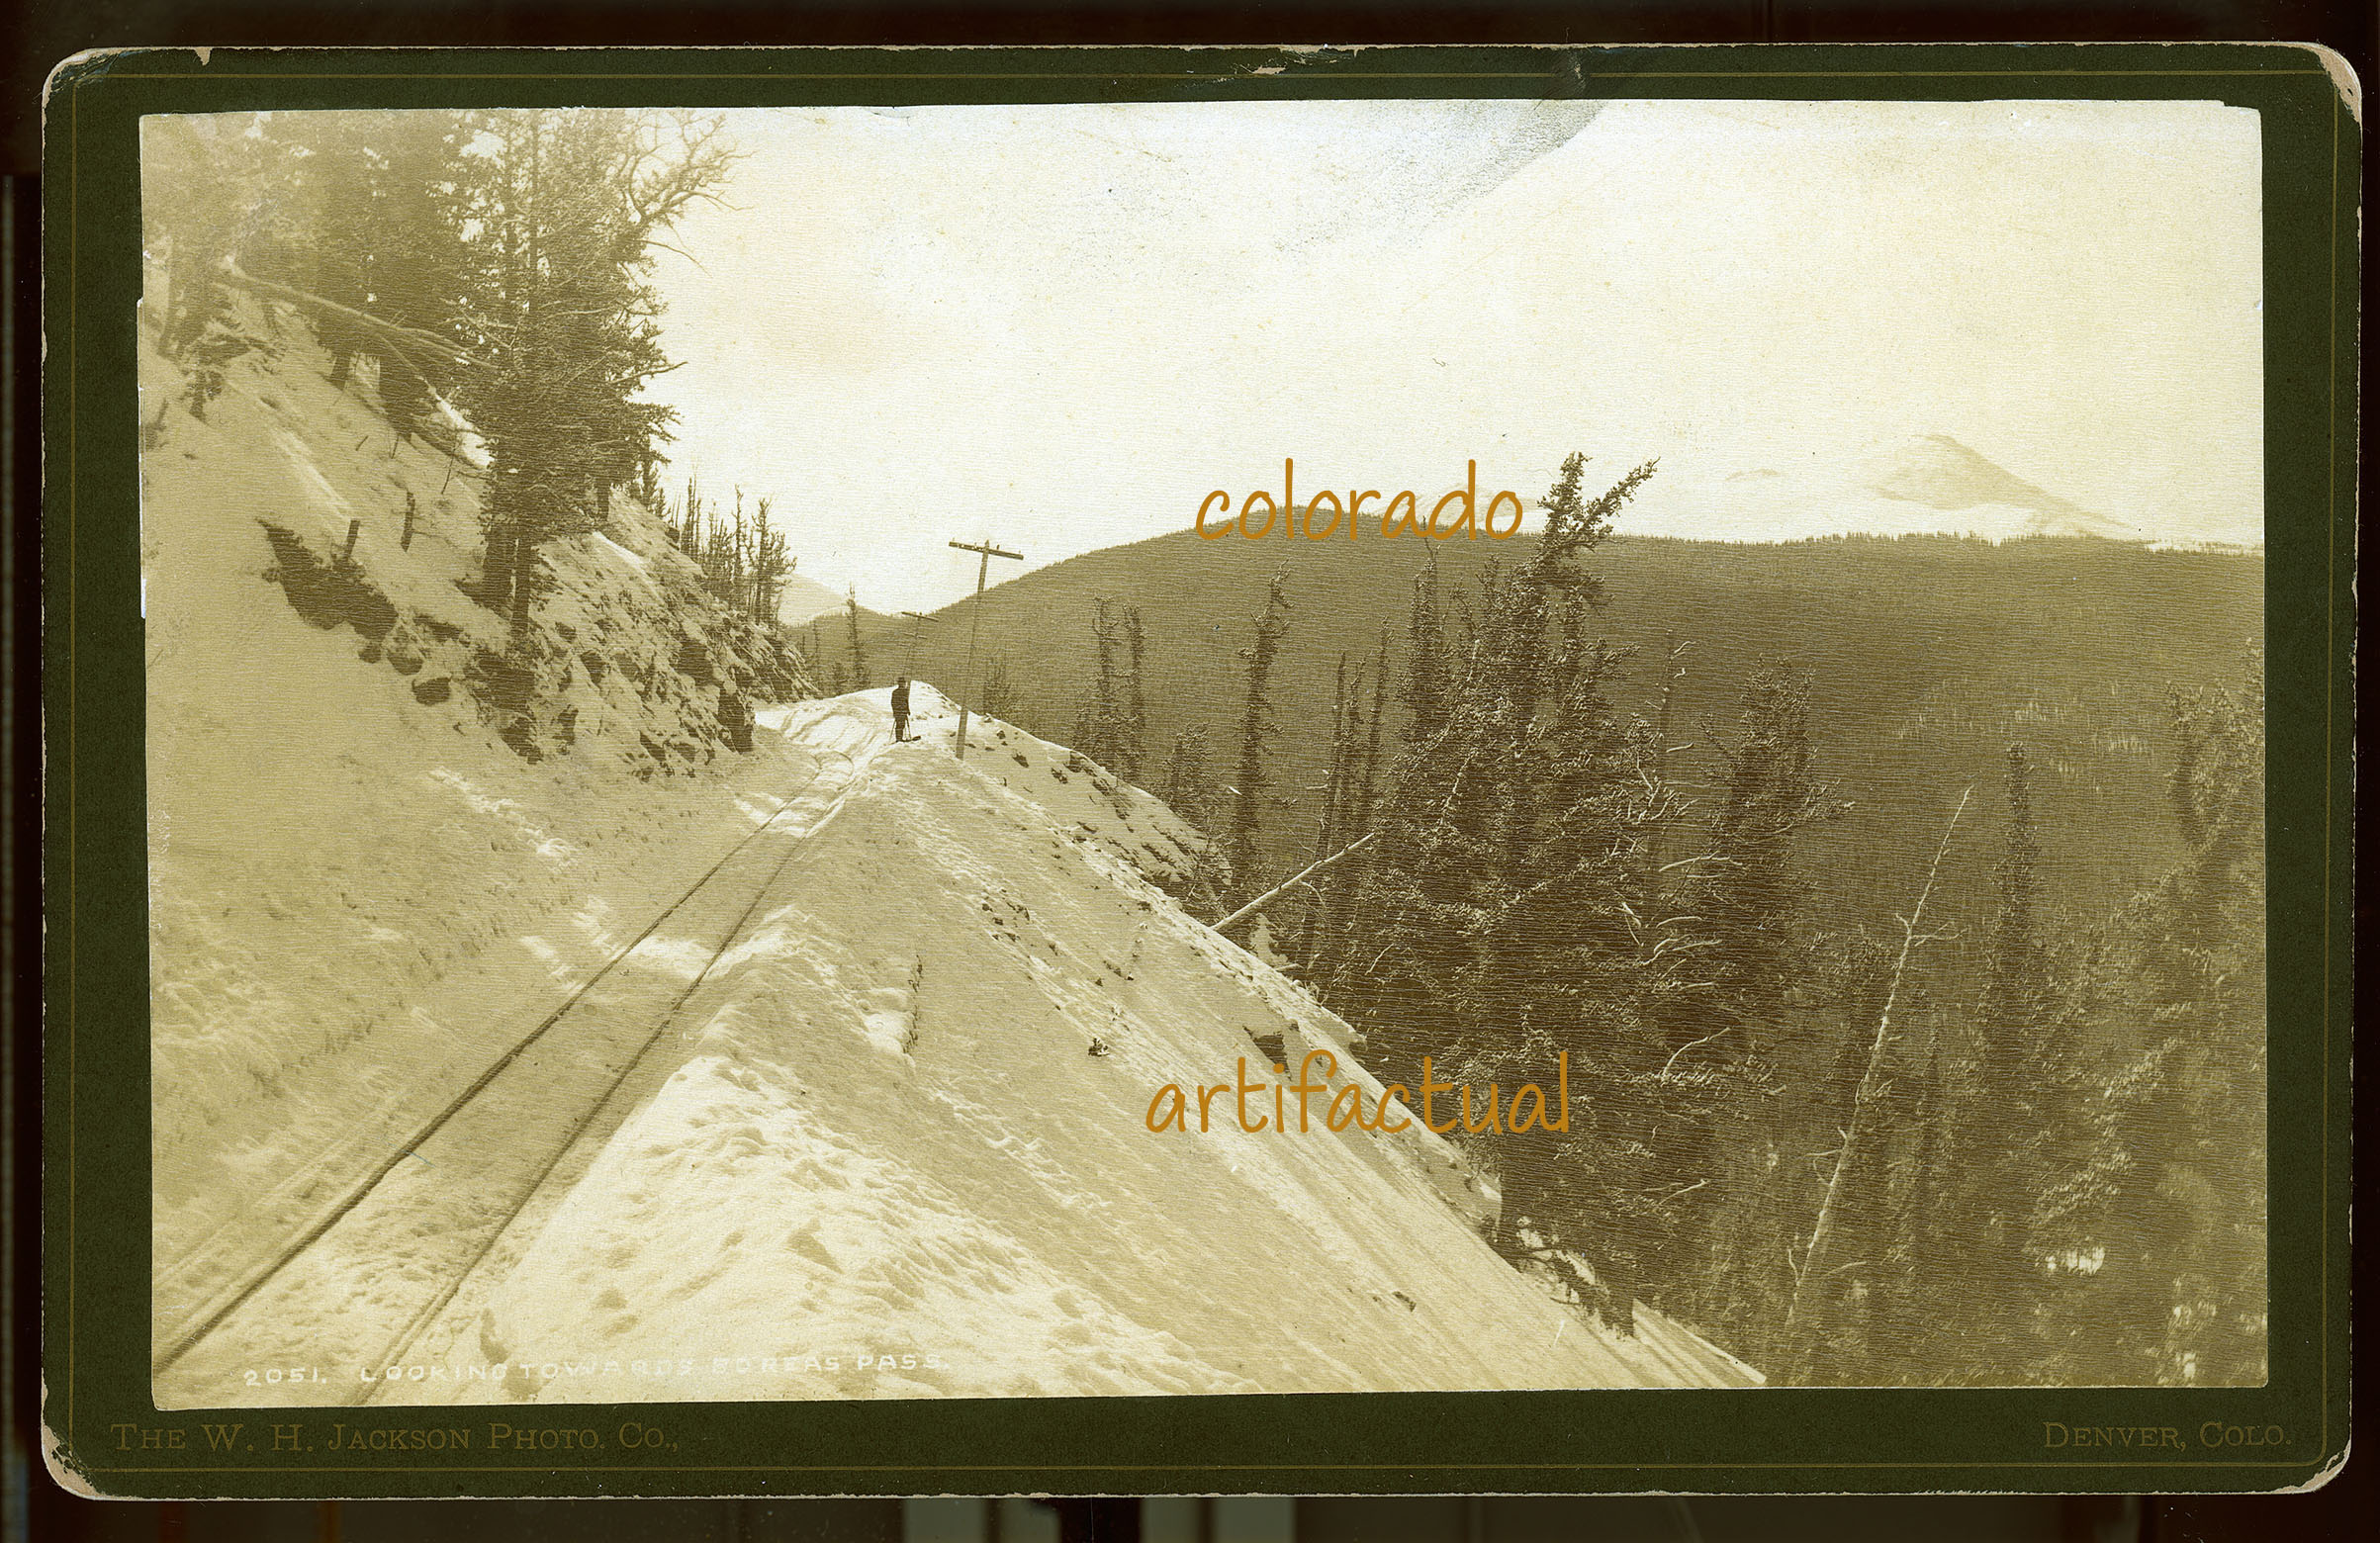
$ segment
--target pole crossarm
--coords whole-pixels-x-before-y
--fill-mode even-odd
[[[918,644],[922,630],[922,622],[928,618],[925,613],[904,609],[899,613],[912,619],[912,623],[907,675],[913,678],[916,674]]]
[[[1002,549],[988,542],[972,543],[953,540],[949,542],[951,548],[979,554],[978,578],[971,617],[965,694],[961,701],[956,744],[957,759],[964,760],[971,699],[975,693],[975,665],[980,623],[980,607],[990,557],[1023,561],[1023,554]]]

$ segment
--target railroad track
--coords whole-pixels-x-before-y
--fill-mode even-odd
[[[745,931],[809,835],[830,815],[853,781],[860,761],[844,748],[821,744],[817,753],[843,763],[840,783],[817,796],[827,764],[544,1018],[492,1060],[467,1086],[388,1147],[267,1251],[236,1268],[218,1267],[224,1283],[166,1333],[152,1358],[153,1389],[160,1407],[355,1404],[376,1391],[357,1372],[392,1364],[441,1315],[574,1147],[615,1112],[623,1090]]]

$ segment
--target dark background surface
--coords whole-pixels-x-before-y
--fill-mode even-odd
[[[15,0],[0,55],[5,61],[5,171],[31,175],[38,165],[40,87],[50,67],[76,50],[113,45],[342,45],[948,44],[1576,43],[2255,41],[2322,42],[2342,52],[2369,82],[2375,7],[2370,0],[1494,0],[1467,6],[1398,0],[1249,0],[1245,3],[1101,3],[1097,0],[923,0],[915,5],[882,0]]]
[[[40,84],[54,62],[83,47],[152,44],[296,45],[967,43],[2141,41],[2271,39],[2328,43],[2372,80],[2375,8],[2366,0],[2156,0],[2081,7],[2022,0],[1995,6],[1928,0],[1835,4],[1785,0],[1619,0],[1602,5],[1500,3],[1460,10],[1405,4],[1051,5],[822,3],[776,7],[725,0],[591,0],[512,4],[490,0],[18,0],[0,45],[5,170],[30,173],[38,157]],[[0,625],[8,682],[0,701],[9,845],[0,851],[7,916],[0,965],[6,1023],[7,1428],[0,1535],[46,1539],[924,1539],[924,1519],[890,1500],[86,1503],[57,1492],[40,1462],[31,1264],[38,1246],[38,1023],[30,970],[39,949],[39,876],[22,836],[39,823],[38,644],[38,499],[34,188],[18,182],[6,202],[4,285],[9,312],[5,504],[0,504]],[[1403,1539],[1508,1543],[1538,1539],[2159,1539],[2364,1536],[2372,1512],[2367,1458],[2315,1497],[2122,1500],[2040,1498],[1548,1498],[1307,1500],[1260,1517],[1220,1509],[1197,1526],[1203,1543],[1278,1537],[1284,1520],[1303,1543]],[[982,1519],[1008,1543],[1053,1535],[1132,1542],[1144,1535],[1137,1501],[1067,1501],[1054,1512]]]

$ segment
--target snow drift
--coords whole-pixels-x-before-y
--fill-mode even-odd
[[[143,588],[152,1011],[154,1236],[162,1268],[437,1063],[477,1053],[491,1030],[490,1000],[522,1000],[582,972],[649,918],[647,895],[676,891],[772,810],[788,769],[728,752],[732,689],[806,688],[807,676],[759,629],[721,611],[646,512],[617,499],[612,531],[550,545],[548,603],[536,614],[537,649],[576,662],[542,709],[547,728],[570,713],[568,743],[548,734],[533,766],[506,740],[500,708],[477,693],[507,644],[505,620],[467,595],[482,536],[473,437],[449,415],[456,454],[396,432],[362,381],[331,387],[328,357],[294,317],[243,300],[235,310],[252,347],[223,368],[224,387],[194,412],[187,377],[140,335]]]
[[[1746,1384],[1758,1375],[1642,1307],[1635,1336],[1618,1335],[1504,1263],[1481,1238],[1495,1202],[1457,1150],[1429,1133],[1151,1133],[1150,1096],[1322,1046],[1369,1088],[1344,1027],[1290,980],[1183,910],[1205,843],[1158,802],[1068,750],[980,718],[960,761],[950,704],[918,684],[919,742],[893,743],[884,690],[761,711],[748,749],[732,749],[724,697],[772,679],[749,634],[701,611],[681,560],[636,512],[549,555],[556,586],[537,625],[580,666],[527,752],[469,685],[492,616],[466,592],[478,514],[451,455],[395,434],[358,388],[332,389],[311,340],[249,314],[274,346],[233,361],[203,418],[189,412],[176,371],[144,352],[143,566],[148,621],[155,1312],[162,1336],[440,1106],[836,763],[835,789],[714,958],[685,963],[686,988],[616,1109],[558,1153],[478,1152],[488,1165],[548,1174],[427,1320],[378,1319],[374,1287],[439,1256],[432,1210],[389,1225],[380,1254],[310,1261],[305,1313],[238,1317],[182,1368],[301,1365],[343,1343],[403,1342],[396,1369],[350,1357],[307,1387],[174,1386],[160,1406],[1199,1393]]]
[[[406,1359],[424,1368],[383,1398],[563,1401],[1327,1391],[1750,1383],[1748,1370],[1647,1310],[1632,1339],[1569,1312],[1491,1252],[1475,1228],[1494,1206],[1456,1150],[1431,1134],[1149,1132],[1145,1110],[1161,1084],[1225,1081],[1275,1035],[1292,1058],[1321,1045],[1367,1086],[1340,1025],[1292,982],[1180,910],[1161,886],[1185,877],[1201,842],[1159,803],[1065,749],[979,719],[964,763],[952,756],[955,712],[926,705],[923,742],[876,748],[833,819],[812,833],[743,940],[688,1005],[671,1070],[589,1158],[579,1181],[526,1214],[503,1255]],[[888,738],[881,690],[833,703]],[[508,1376],[481,1381],[468,1370],[510,1363]]]

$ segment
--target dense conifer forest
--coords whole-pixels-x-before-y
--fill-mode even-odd
[[[481,530],[468,596],[501,619],[502,646],[479,646],[463,682],[525,757],[566,749],[576,730],[562,699],[588,675],[599,681],[618,662],[544,609],[557,592],[555,552],[575,539],[632,537],[622,519],[650,520],[699,575],[695,592],[663,595],[680,636],[673,671],[719,694],[719,725],[695,736],[745,750],[754,702],[797,694],[809,685],[803,654],[777,612],[795,561],[767,497],[708,496],[690,480],[675,499],[662,484],[675,410],[649,399],[647,386],[676,367],[663,348],[653,263],[687,211],[716,199],[737,155],[717,118],[692,113],[512,109],[469,112],[320,113],[154,119],[148,132],[143,212],[155,344],[188,382],[178,402],[158,403],[153,440],[176,405],[202,421],[234,359],[278,354],[290,335],[308,335],[329,355],[329,383],[375,402],[399,438],[437,447],[475,499]],[[329,620],[390,607],[351,546],[326,563],[293,546],[282,565],[318,563],[344,597]],[[647,736],[655,766],[677,770],[689,757]]]
[[[2163,552],[2094,540],[1850,539],[1771,548],[1613,540],[1611,523],[1656,468],[1638,467],[1598,490],[1576,455],[1542,501],[1543,533],[1523,543],[1406,550],[1401,602],[1373,563],[1195,547],[1175,536],[1058,565],[986,604],[987,630],[1088,592],[1088,651],[1052,646],[995,660],[1004,700],[1025,665],[1055,711],[1089,665],[1074,722],[1087,755],[1133,769],[1216,841],[1215,915],[1370,837],[1266,909],[1252,941],[1367,1035],[1366,1057],[1384,1079],[1518,1087],[1569,1063],[1574,1127],[1559,1138],[1490,1125],[1456,1135],[1502,1181],[1501,1251],[1563,1275],[1610,1322],[1640,1299],[1696,1323],[1779,1381],[1845,1385],[2256,1383],[2264,1378],[2262,690],[2252,640],[2261,567],[2253,554]],[[1211,558],[1195,603],[1178,571]]]
[[[703,682],[702,739],[749,751],[755,702],[879,686],[906,669],[1156,793],[1210,838],[1194,903],[1218,923],[1312,868],[1235,930],[1360,1032],[1365,1062],[1385,1080],[1514,1087],[1568,1073],[1568,1129],[1512,1132],[1492,1116],[1454,1134],[1502,1190],[1491,1243],[1513,1262],[1552,1271],[1623,1332],[1639,1300],[1693,1324],[1780,1383],[2255,1385],[2265,1378],[2263,717],[2260,556],[2073,539],[1847,538],[1780,546],[1656,541],[1613,534],[1655,465],[1615,471],[1571,455],[1522,540],[1201,543],[1187,532],[1073,559],[914,624],[846,605],[796,633],[777,619],[802,534],[758,494],[664,490],[672,417],[644,389],[667,370],[652,264],[686,212],[719,196],[735,154],[715,118],[572,109],[160,120],[144,170],[155,344],[186,383],[174,405],[202,422],[233,360],[282,347],[256,306],[302,318],[340,388],[371,389],[397,434],[435,446],[480,490],[476,569],[463,587],[501,636],[458,673],[523,758],[569,747],[574,682],[623,666],[548,613],[555,549],[606,533],[631,505],[700,577],[658,673]],[[306,556],[358,613],[390,603],[366,588],[348,551]],[[697,756],[644,739],[656,765]]]

